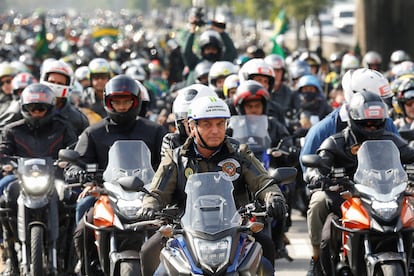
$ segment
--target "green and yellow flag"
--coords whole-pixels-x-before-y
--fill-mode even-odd
[[[40,32],[38,33],[37,34],[35,38],[36,44],[34,56],[37,58],[42,58],[46,55],[47,55],[49,50],[48,45],[48,43],[46,35],[47,34],[46,30],[45,19],[43,19],[42,22],[42,24]]]
[[[274,34],[271,40],[273,43],[272,54],[276,54],[280,55],[284,58],[286,56],[282,47],[278,44],[276,40],[277,36],[283,34],[287,31],[289,26],[285,11],[281,10],[276,17],[274,21]]]

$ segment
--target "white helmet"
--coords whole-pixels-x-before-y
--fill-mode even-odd
[[[150,102],[150,96],[147,88],[138,80],[136,80],[138,86],[140,90],[141,91],[140,96],[142,102]]]
[[[228,61],[218,61],[214,63],[213,63],[208,74],[208,81],[209,85],[213,90],[217,91],[219,90],[216,84],[217,79],[221,77],[224,78],[230,75],[230,74],[234,74],[237,73],[237,69],[235,65],[232,63]]]
[[[216,118],[226,118],[226,119],[230,118],[230,113],[228,105],[221,99],[217,97],[209,96],[211,97],[202,97],[194,101],[190,104],[188,112],[188,116],[189,120],[211,119]]]
[[[54,60],[56,61],[51,61],[45,64],[42,70],[40,79],[40,83],[46,84],[54,91],[55,97],[60,98],[67,98],[72,87],[74,80],[74,74],[72,69],[70,65],[65,62],[61,60]],[[65,76],[67,80],[65,85],[57,84],[52,83],[48,81],[49,73],[57,73]]]
[[[275,54],[271,54],[267,56],[264,59],[265,62],[272,66],[273,69],[285,69],[285,61],[283,57],[279,55]]]
[[[273,70],[272,66],[267,63],[264,59],[258,58],[253,58],[248,61],[240,68],[239,73],[240,82],[246,81],[247,80],[251,80],[253,76],[257,75],[261,75],[266,76],[269,78],[269,92],[273,89],[275,78],[274,70]]]
[[[224,79],[223,89],[223,93],[225,98],[229,98],[229,90],[235,88],[237,88],[240,84],[240,80],[238,74],[232,74],[228,76],[227,76],[225,80]]]
[[[360,67],[360,62],[358,58],[355,55],[351,54],[345,54],[342,59],[341,67],[342,71],[342,72],[346,72],[348,70],[352,69],[356,69]]]
[[[191,103],[197,99],[203,97],[219,97],[210,87],[200,84],[194,84],[187,87],[181,89],[177,92],[177,96],[173,102],[172,111],[175,117],[176,122],[187,118],[188,114],[188,110]]]
[[[147,76],[147,74],[142,66],[137,66],[133,65],[135,66],[130,66],[130,67],[126,69],[125,74],[126,75],[132,78],[141,82],[143,82],[146,80]]]
[[[344,93],[345,101],[349,103],[354,93],[365,91],[373,92],[380,96],[383,99],[387,99],[393,96],[391,88],[387,79],[378,71],[366,68],[361,68],[348,72],[345,74],[342,80],[342,84]]]
[[[382,62],[382,58],[380,54],[378,52],[374,51],[368,51],[364,56],[362,62],[363,66],[366,68],[370,68],[371,64],[381,64]]]
[[[80,82],[81,81],[87,79],[89,79],[89,67],[85,65],[86,66],[81,66],[76,69],[74,73],[75,75],[75,79]]]

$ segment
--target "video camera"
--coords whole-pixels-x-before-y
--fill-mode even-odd
[[[193,6],[191,11],[191,15],[195,18],[195,21],[193,21],[193,24],[200,27],[205,25],[206,23],[206,21],[204,19],[204,8],[199,6]]]

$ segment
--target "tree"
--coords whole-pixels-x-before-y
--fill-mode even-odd
[[[387,0],[356,0],[356,18],[357,22],[355,30],[355,34],[362,53],[363,54],[370,50],[374,50],[380,53],[383,58],[383,65],[387,66],[391,53],[395,50],[402,49],[414,57],[414,37],[411,35],[412,31],[412,19],[411,17],[414,13],[414,1],[398,0],[389,1]]]

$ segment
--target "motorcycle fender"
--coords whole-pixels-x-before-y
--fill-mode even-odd
[[[405,257],[403,253],[391,252],[381,252],[381,253],[369,255],[366,259],[367,265],[367,275],[374,275],[375,269],[377,264],[382,263],[393,262],[397,261],[401,262],[404,266],[405,267],[407,267],[407,265]]]
[[[26,240],[27,226],[26,217],[27,217],[26,213],[26,209],[22,195],[19,195],[17,202],[18,209],[17,212],[17,221],[18,237],[21,242],[25,242]]]
[[[106,196],[100,196],[94,206],[94,218],[93,216],[94,225],[98,227],[109,227],[113,226],[114,222],[114,212],[110,203],[108,196],[104,195]]]
[[[342,213],[342,222],[344,227],[352,229],[369,230],[370,228],[370,217],[368,213],[363,206],[361,200],[358,198],[352,198],[347,200],[343,203],[341,207]]]
[[[122,261],[131,260],[136,260],[138,263],[140,259],[139,254],[140,253],[134,250],[124,250],[126,251],[118,252],[112,252],[109,257],[110,259],[110,274],[108,275],[116,275],[115,272],[119,270],[119,265]]]
[[[406,197],[403,201],[402,205],[401,218],[402,223],[404,228],[413,228],[414,230],[414,197]]]
[[[256,273],[260,264],[260,262],[262,255],[262,248],[260,244],[256,242],[253,245],[250,249],[248,253],[243,260],[239,266],[237,270],[239,273],[239,275],[256,275]]]
[[[160,255],[160,260],[161,262],[164,266],[169,275],[191,275],[191,269],[187,261],[182,256],[179,251],[173,248],[163,248]]]
[[[50,200],[48,208],[48,220],[47,225],[48,223],[49,240],[51,241],[55,241],[58,239],[59,231],[59,226],[58,201],[58,197],[56,193],[53,193],[53,194]]]

